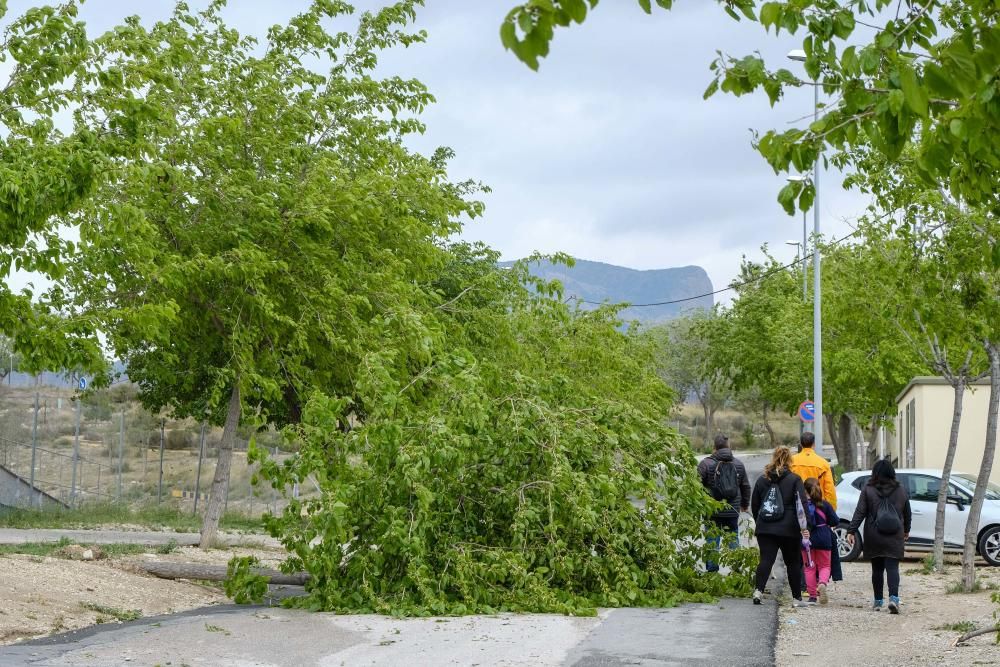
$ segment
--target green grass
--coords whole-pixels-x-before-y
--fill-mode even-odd
[[[81,606],[86,609],[93,611],[99,614],[97,623],[101,623],[100,617],[109,617],[124,622],[133,621],[141,618],[142,614],[141,610],[126,610],[95,603],[81,602]]]
[[[167,544],[156,546],[122,543],[96,545],[80,544],[84,548],[91,548],[96,552],[100,551],[109,556],[121,556],[154,553],[164,555],[172,553],[179,547],[176,541],[170,540]],[[69,539],[64,537],[57,542],[35,543],[0,545],[0,555],[19,554],[38,556],[54,556],[62,548],[74,544]]]
[[[0,545],[0,555],[19,554],[38,556],[49,556],[55,551],[71,544],[70,540],[63,538],[57,542],[43,543],[30,543],[18,544]]]
[[[0,513],[0,527],[11,528],[81,528],[113,524],[129,524],[145,526],[151,529],[166,529],[181,532],[199,532],[201,525],[201,518],[166,505],[160,506],[153,505],[133,508],[118,504],[91,504],[75,510],[59,509],[55,510],[13,509]],[[263,532],[263,521],[238,513],[228,512],[221,518],[220,529],[242,532]]]
[[[937,630],[943,630],[952,631],[964,634],[975,630],[977,627],[975,623],[971,621],[966,620],[955,623],[938,626],[932,629]]]
[[[945,593],[952,594],[959,594],[966,593],[963,587],[962,581],[956,581],[948,586]],[[975,593],[990,588],[988,585],[984,585],[981,579],[977,578],[974,582],[972,589],[969,593]]]

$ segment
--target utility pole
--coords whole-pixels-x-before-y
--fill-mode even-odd
[[[163,478],[163,467],[165,428],[165,419],[161,419],[160,441],[159,446],[159,475],[158,486],[157,501],[158,505],[161,503]]]
[[[79,399],[75,399],[75,430],[73,454],[70,503],[72,508],[76,506],[77,478],[77,473],[79,458],[79,446],[80,418],[81,408]]]
[[[125,434],[125,410],[123,405],[120,420],[120,426],[118,456],[118,499],[121,503],[123,496],[123,481],[122,477],[123,469],[124,444]]]
[[[39,396],[37,389],[35,395],[33,420],[32,435],[32,442],[30,476],[30,488],[29,493],[35,495],[35,476],[37,452],[37,430],[38,426]]]

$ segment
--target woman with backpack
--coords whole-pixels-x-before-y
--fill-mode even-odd
[[[780,549],[785,563],[794,606],[806,606],[801,597],[802,563],[800,549],[808,543],[809,537],[805,510],[807,498],[801,478],[790,471],[791,453],[787,447],[776,447],[771,460],[765,467],[763,475],[757,479],[752,494],[751,509],[756,522],[755,534],[760,552],[760,561],[757,569],[753,599],[754,604],[761,604],[762,594]]]
[[[899,614],[899,562],[904,554],[904,543],[908,540],[911,524],[911,510],[907,492],[896,479],[895,470],[888,460],[882,459],[874,465],[870,479],[863,488],[851,523],[848,529],[848,541],[853,547],[860,524],[864,522],[863,554],[871,560],[874,601],[873,610],[880,611],[884,604],[884,584],[887,579],[889,596],[888,610],[893,614]]]
[[[827,589],[831,576],[832,551],[834,547],[834,536],[831,526],[839,526],[840,520],[831,504],[825,501],[820,483],[817,478],[811,477],[804,481],[805,490],[809,500],[807,508],[807,519],[810,531],[810,548],[803,548],[803,563],[809,599],[809,603],[819,603],[824,605],[828,603]]]

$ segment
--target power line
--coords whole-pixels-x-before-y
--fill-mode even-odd
[[[636,304],[628,304],[626,308],[636,308],[660,306],[682,303],[720,294],[730,290],[734,290],[759,281],[804,262],[813,256],[812,252],[802,258],[776,268],[752,279],[739,283],[731,284],[726,287],[706,293],[684,298],[655,302]],[[827,246],[833,247],[858,234],[858,230],[855,231],[832,242]],[[600,302],[596,302],[574,297],[578,302],[599,306],[615,302],[607,300]],[[626,301],[620,301],[617,303],[629,303]]]

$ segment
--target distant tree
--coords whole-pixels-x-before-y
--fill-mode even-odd
[[[712,363],[712,340],[719,340],[719,336],[713,336],[713,330],[725,323],[716,319],[710,311],[696,310],[652,330],[651,335],[659,341],[659,352],[657,359],[660,376],[675,391],[682,402],[687,402],[693,395],[702,408],[706,430],[705,445],[709,446],[715,434],[714,420],[715,414],[731,396],[729,379],[723,371]]]

